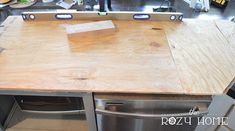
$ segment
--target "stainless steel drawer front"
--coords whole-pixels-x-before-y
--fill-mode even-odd
[[[100,99],[96,99],[96,111],[97,115],[98,127],[99,131],[111,131],[109,130],[116,131],[167,131],[172,130],[176,131],[189,130],[194,130],[196,127],[198,119],[199,119],[208,112],[208,106],[210,102],[209,100],[178,100],[180,101],[172,100],[122,100]],[[163,116],[164,118],[177,117],[190,118],[192,122],[192,125],[189,125],[183,121],[182,126],[174,125],[162,125],[162,120]],[[191,110],[195,110],[198,114],[190,114]]]

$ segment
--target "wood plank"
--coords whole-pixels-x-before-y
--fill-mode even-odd
[[[142,94],[124,93],[94,93],[94,98],[97,99],[108,99],[125,100],[151,100],[149,99],[156,100],[176,100],[174,99],[181,100],[195,100],[199,101],[202,100],[206,100],[210,101],[212,97],[210,96],[212,95],[191,95],[173,94],[157,94],[159,95],[153,94]]]
[[[227,95],[218,95],[214,96],[212,101],[208,109],[209,109],[209,113],[203,117],[205,118],[204,120],[209,117],[210,118],[220,118],[227,117],[229,118],[225,118],[224,121],[227,124],[220,124],[216,123],[219,121],[215,121],[214,124],[201,124],[194,130],[197,131],[231,131],[229,130],[234,131],[235,129],[233,125],[234,125],[234,120],[233,122],[234,117],[229,115],[233,115],[229,113],[234,113],[233,111],[235,103],[234,99]],[[228,130],[223,130],[223,129],[227,129]]]
[[[97,38],[100,37],[106,37],[106,36],[111,34],[115,32],[115,27],[111,20],[107,20],[105,21],[91,22],[82,24],[68,25],[64,26],[66,27],[66,31],[69,38],[77,40],[87,39],[91,37]]]
[[[66,32],[64,28],[64,24],[75,24],[91,22],[93,21],[55,21],[25,22],[19,17],[9,17],[4,24],[6,31],[2,35],[0,39],[0,46],[6,49],[0,56],[0,90],[54,91],[62,91],[97,92],[148,93],[157,94],[161,93],[174,94],[184,94],[185,90],[181,86],[177,71],[170,51],[164,31],[157,29],[160,25],[158,22],[148,22],[148,24],[144,21],[112,21],[119,30],[114,34],[103,38],[91,39],[81,42],[75,42],[67,40]]]
[[[184,23],[167,23],[163,24],[164,28],[166,31],[168,40],[179,74],[182,86],[188,94],[222,94],[223,92],[235,76],[235,64],[234,57],[235,59],[234,51],[228,44],[227,40],[223,36],[220,32],[215,25],[214,21],[207,20],[184,20]],[[224,23],[225,25],[228,23]]]
[[[107,37],[94,39],[90,38],[83,41],[71,41],[67,39],[64,24],[75,24],[91,22],[86,20],[80,21],[57,21],[23,22],[20,17],[9,17],[4,23],[4,31],[0,37],[0,46],[5,49],[0,55],[0,90],[23,90],[46,91],[74,91],[118,93],[137,93],[160,94],[176,94],[199,95],[207,95],[222,94],[226,88],[235,76],[235,70],[234,51],[231,44],[235,40],[228,41],[221,32],[214,21],[192,20],[186,20],[182,23],[167,22],[139,21],[113,21],[118,30],[116,33]],[[166,35],[168,39],[167,43]],[[169,42],[170,48],[168,47]]]

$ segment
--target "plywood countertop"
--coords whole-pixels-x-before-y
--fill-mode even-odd
[[[78,40],[68,40],[64,25],[69,24],[87,23],[92,21],[53,21],[25,22],[18,16],[11,16],[4,22],[0,28],[0,45],[1,49],[0,58],[0,90],[35,91],[74,92],[99,92],[122,93],[172,94],[205,95],[222,94],[225,89],[235,76],[234,45],[223,34],[214,21],[186,20],[182,23],[164,22],[130,21],[113,21],[117,29],[116,33],[102,37],[86,38]]]

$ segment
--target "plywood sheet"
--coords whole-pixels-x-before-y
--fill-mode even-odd
[[[190,94],[222,94],[223,92],[235,76],[235,62],[234,49],[232,49],[228,42],[220,31],[216,26],[214,21],[206,20],[192,20],[188,19],[181,23],[167,23],[163,24],[166,31],[168,40],[180,77],[181,83],[183,88],[187,90],[186,92]],[[225,25],[228,23],[224,23]]]
[[[217,27],[223,35],[227,40],[228,43],[230,47],[234,49],[232,50],[235,50],[235,23],[227,20],[216,20],[215,23]],[[235,51],[232,52],[235,53]]]
[[[57,21],[25,22],[19,17],[9,17],[4,23],[4,31],[0,37],[0,46],[5,49],[0,55],[0,90],[7,90],[60,91],[95,92],[149,93],[154,94],[164,93],[171,94],[182,94],[187,93],[181,86],[177,71],[167,41],[164,30],[158,29],[161,24],[157,22],[133,21],[112,21],[118,30],[115,34],[111,34],[104,37],[93,39],[87,39],[85,36],[83,42],[68,41],[64,27],[67,24],[74,24],[90,22],[92,21]]]
[[[69,91],[130,93],[168,94],[207,95],[222,94],[226,88],[235,76],[234,45],[234,41],[233,37],[229,38],[233,31],[219,29],[219,25],[215,21],[209,20],[194,20],[186,19],[183,23],[169,22],[124,21],[113,21],[118,30],[116,33],[94,39],[84,37],[82,41],[72,41],[67,39],[66,32],[64,28],[65,24],[74,24],[90,22],[93,21],[58,21],[48,22],[44,21],[38,22],[23,22],[20,17],[9,17],[4,23],[3,33],[0,34],[0,47],[5,48],[0,55],[0,90],[21,90],[48,91]],[[229,25],[229,23],[224,22],[223,26]]]

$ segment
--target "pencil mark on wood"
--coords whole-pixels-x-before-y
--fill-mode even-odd
[[[74,78],[74,80],[88,80],[88,78],[82,77],[77,77],[79,78]]]
[[[155,30],[162,30],[162,28],[153,27],[152,29]]]
[[[154,47],[158,47],[157,48],[161,46],[159,43],[155,42],[151,42],[149,45]]]

